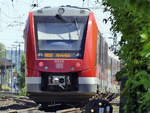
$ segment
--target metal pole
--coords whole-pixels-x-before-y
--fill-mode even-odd
[[[13,52],[11,47],[11,92],[13,92],[13,63],[12,58],[13,60],[12,56]]]
[[[14,47],[16,48],[15,55],[15,63],[16,61],[15,65],[16,63],[15,69],[16,73],[18,71],[17,68],[17,46]],[[17,93],[17,85],[16,87],[17,81],[17,76],[15,76],[15,84],[14,82],[15,89],[15,93]]]
[[[1,78],[0,83],[0,90],[2,90],[2,64],[0,64],[0,80]]]
[[[19,51],[18,55],[19,53],[18,58],[18,71],[19,75],[21,75],[20,68],[21,56],[21,47],[20,49],[22,43],[23,45],[23,42],[16,42],[18,41],[14,42],[14,43],[18,43],[19,44],[18,47],[19,45],[19,50],[17,51]]]
[[[17,73],[17,46],[14,48],[16,48],[15,53],[15,61],[16,67],[15,65],[15,70]]]
[[[7,50],[5,48],[5,84],[7,84]]]
[[[19,59],[18,64],[18,71],[19,75],[21,75],[20,70],[20,64],[21,58],[20,60],[21,54],[20,50],[21,52],[20,47],[20,42],[19,44],[19,56],[18,61]]]
[[[17,82],[17,78],[16,73],[18,74],[18,70],[17,65],[18,67],[18,63],[17,60],[18,62],[17,58],[18,54],[17,56],[17,46],[19,45],[12,45],[15,49],[15,76],[13,80],[14,80],[15,93],[17,93],[17,84],[16,86]]]

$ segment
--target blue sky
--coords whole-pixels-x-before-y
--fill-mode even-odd
[[[2,42],[7,48],[12,46],[11,45],[16,41],[23,42],[23,31],[26,21],[29,12],[33,10],[34,10],[38,9],[36,8],[31,7],[31,4],[35,3],[38,1],[38,8],[41,8],[45,6],[52,6],[50,7],[65,5],[70,5],[82,7],[83,5],[83,4],[82,0],[14,0],[13,1],[12,3],[12,0],[0,0],[0,38],[0,42]],[[103,6],[97,5],[95,4],[94,0],[85,0],[84,5],[84,7],[89,7],[94,13],[100,30],[103,35],[109,43],[109,45],[112,44],[112,40],[111,40],[106,37],[112,37],[111,32],[109,31],[110,25],[111,27],[110,23],[105,24],[103,23],[103,19],[109,17],[109,13],[103,13]],[[95,6],[99,8],[97,9],[93,9]],[[22,44],[22,50],[24,46]]]

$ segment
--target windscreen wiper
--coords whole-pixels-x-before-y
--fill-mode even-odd
[[[76,17],[75,19],[75,25],[77,30],[77,34],[80,40],[80,38],[79,27]]]

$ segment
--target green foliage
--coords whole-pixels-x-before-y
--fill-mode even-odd
[[[24,88],[25,86],[25,76],[23,75],[18,75],[17,80],[18,80],[17,85],[19,88],[20,89]]]
[[[20,94],[19,92],[19,96],[26,96],[26,87],[25,87],[23,89],[22,87]]]
[[[0,44],[0,58],[4,58],[5,56],[5,45],[1,43]]]
[[[21,88],[21,91],[19,95],[23,96],[26,95],[26,91],[25,82],[25,54],[22,54],[21,65],[20,72],[21,70],[21,75],[18,75],[18,80],[17,85],[19,88],[20,90]]]
[[[113,8],[116,7],[123,7],[127,5],[130,7],[128,8],[134,9],[132,8],[136,8],[137,11],[144,13],[148,15],[150,14],[150,9],[149,11],[150,5],[150,1],[148,0],[107,0],[107,3],[108,4],[112,6]],[[106,1],[106,0],[104,0],[102,1]]]
[[[24,76],[25,74],[25,54],[22,54],[21,65],[21,70],[20,70],[22,75]]]
[[[150,78],[150,50],[149,52],[150,46],[150,14],[150,4],[149,0],[103,0],[103,4],[105,7],[105,11],[110,11],[111,15],[107,20],[111,21],[112,26],[111,29],[115,36],[119,31],[122,35],[121,40],[119,43],[121,47],[118,53],[119,56],[123,63],[123,67],[119,73],[116,74],[118,80],[121,76],[125,76],[129,77],[125,85],[125,89],[124,93],[126,100],[126,104],[124,107],[125,111],[123,112],[128,113],[146,113],[150,112],[150,82],[149,84]]]

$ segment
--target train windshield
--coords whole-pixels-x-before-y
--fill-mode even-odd
[[[81,44],[83,36],[84,26],[84,24],[82,23],[38,23],[37,26],[38,42],[39,50],[79,50],[77,51],[81,50]]]
[[[38,58],[50,58],[48,57],[42,57],[47,53],[52,53],[52,55],[45,55],[48,56],[52,56],[52,58],[58,58],[57,56],[70,56],[70,58],[83,58],[83,55],[85,42],[87,27],[88,16],[76,16],[78,17],[71,16],[65,16],[61,17],[53,16],[35,16],[34,19],[35,36],[36,40],[36,45],[37,53],[40,57]],[[59,55],[56,53],[63,53],[63,55]],[[66,52],[67,54],[67,55],[65,54]],[[66,57],[62,57],[64,58]]]

